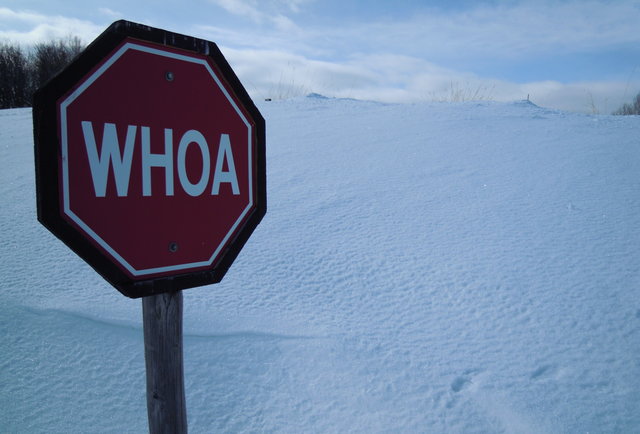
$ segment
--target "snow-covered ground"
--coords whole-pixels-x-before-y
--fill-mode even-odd
[[[311,97],[259,104],[267,123],[269,212],[221,284],[185,291],[185,375],[189,428],[193,433],[236,432],[613,433],[640,433],[640,117],[583,116],[541,108],[527,102],[396,105]],[[98,432],[145,432],[147,428],[140,301],[123,297],[36,222],[31,110],[0,110],[0,422],[1,433]]]

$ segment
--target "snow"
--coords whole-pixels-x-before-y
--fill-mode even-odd
[[[190,432],[349,432],[510,433],[639,432],[640,424],[640,118],[573,114],[541,108],[527,102],[395,105],[315,97],[258,103],[267,123],[269,211],[221,284],[185,290],[185,379]],[[122,296],[36,222],[31,110],[0,110],[0,230],[3,238],[0,259],[0,421],[3,432],[145,432],[147,428],[140,302]]]

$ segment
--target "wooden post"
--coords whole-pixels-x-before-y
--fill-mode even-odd
[[[183,339],[182,332],[183,300],[182,291],[143,297],[142,302],[147,389],[147,402],[149,429],[150,434],[178,434],[187,433],[187,423],[183,365]]]

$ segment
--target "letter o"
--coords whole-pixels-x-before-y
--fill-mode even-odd
[[[177,155],[177,167],[179,180],[185,192],[191,196],[200,196],[204,191],[208,183],[210,172],[210,157],[208,145],[204,136],[198,130],[188,130],[182,137],[179,144]],[[199,147],[203,160],[202,174],[199,180],[196,184],[192,184],[189,179],[186,172],[186,156],[187,148],[192,143],[196,143]]]

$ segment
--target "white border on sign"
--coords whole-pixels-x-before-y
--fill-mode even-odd
[[[96,242],[130,273],[134,276],[141,276],[206,267],[212,264],[253,205],[252,141],[253,133],[251,125],[205,59],[198,58],[133,43],[127,42],[119,49],[105,62],[85,81],[60,104],[60,124],[63,186],[63,211],[73,221],[91,238]],[[128,50],[135,50],[192,63],[204,66],[248,129],[248,145],[249,203],[245,208],[207,261],[180,264],[163,267],[158,267],[138,270],[128,263],[124,258],[72,211],[70,207],[68,153],[67,108],[90,86],[104,73]]]

